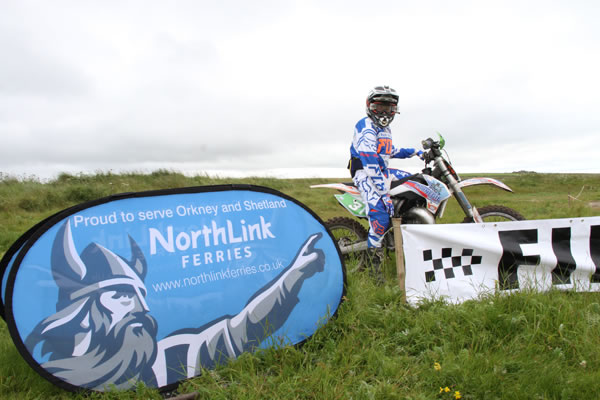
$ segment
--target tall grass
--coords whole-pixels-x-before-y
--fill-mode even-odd
[[[387,284],[378,287],[365,272],[349,276],[346,297],[335,319],[320,328],[304,345],[295,347],[278,346],[241,357],[180,385],[177,393],[195,393],[202,399],[454,399],[458,393],[462,399],[600,399],[600,294],[550,291],[542,294],[526,291],[505,295],[492,295],[456,306],[437,301],[427,301],[416,307],[404,304],[394,279],[395,269],[392,259],[385,266]],[[324,219],[344,214],[328,190],[307,188],[312,184],[329,181],[324,179],[285,180],[262,178],[240,179],[220,179],[207,176],[187,177],[172,171],[158,171],[151,174],[99,174],[91,176],[62,175],[54,181],[42,184],[34,179],[19,180],[3,177],[0,181],[0,253],[5,252],[12,242],[39,220],[71,205],[116,193],[188,186],[233,183],[247,183],[274,188],[292,196],[308,206]],[[466,193],[476,205],[502,204],[515,208],[529,219],[578,217],[599,214],[599,210],[588,205],[600,199],[600,175],[505,174],[496,176],[516,191],[512,194],[486,187],[467,188]],[[163,398],[157,391],[140,387],[137,392],[73,394],[57,388],[37,375],[19,355],[10,338],[5,323],[0,322],[0,399],[60,399],[81,398],[104,399]],[[463,218],[458,207],[451,204],[443,222],[459,222]],[[577,201],[568,198],[579,194]]]

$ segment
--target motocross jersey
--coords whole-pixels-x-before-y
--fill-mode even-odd
[[[358,121],[355,127],[353,141],[350,149],[351,157],[352,169],[361,169],[364,173],[371,181],[379,197],[384,196],[389,190],[389,178],[388,164],[390,158],[409,158],[415,154],[415,149],[411,148],[397,148],[392,145],[392,133],[389,127],[382,128],[375,124],[368,116]]]

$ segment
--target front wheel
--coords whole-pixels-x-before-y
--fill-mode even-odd
[[[368,236],[368,231],[357,221],[353,219],[345,217],[335,217],[325,222],[325,225],[333,235],[339,247],[342,247],[361,242],[366,241]],[[364,268],[367,261],[367,251],[360,251],[344,255],[344,260],[346,265],[350,272],[355,272]]]
[[[520,221],[525,220],[525,217],[515,210],[504,206],[491,205],[489,206],[485,206],[477,209],[481,217],[484,222],[493,222],[516,221]],[[472,223],[473,219],[470,217],[466,217],[463,221],[463,223]]]

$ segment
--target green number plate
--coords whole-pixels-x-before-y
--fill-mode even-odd
[[[353,215],[357,217],[365,217],[367,216],[366,212],[366,208],[364,202],[359,198],[352,195],[348,193],[338,194],[334,195],[335,197],[340,203],[343,206]]]

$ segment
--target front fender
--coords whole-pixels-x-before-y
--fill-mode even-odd
[[[461,188],[471,186],[477,185],[488,184],[496,186],[504,190],[510,192],[514,192],[511,188],[502,182],[496,179],[484,177],[479,177],[473,178],[463,180],[458,183]]]

